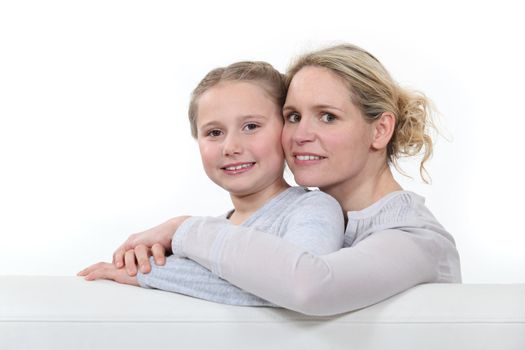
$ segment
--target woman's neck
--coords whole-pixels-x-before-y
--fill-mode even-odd
[[[232,214],[229,218],[232,223],[236,224],[240,224],[259,209],[266,203],[274,197],[285,190],[290,187],[283,178],[279,178],[271,184],[265,188],[256,192],[245,195],[240,195],[230,194],[231,199],[234,207],[234,210]]]
[[[378,170],[360,172],[358,175],[341,183],[320,189],[337,199],[345,212],[352,211],[358,211],[366,208],[379,200],[391,192],[402,190],[402,187],[395,180],[388,164],[383,163]]]

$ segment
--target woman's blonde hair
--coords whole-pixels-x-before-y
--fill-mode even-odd
[[[199,83],[192,93],[189,106],[188,115],[191,127],[192,137],[197,138],[198,134],[196,123],[197,123],[199,98],[208,90],[222,82],[227,82],[240,81],[253,83],[258,85],[282,108],[286,97],[286,90],[284,82],[284,76],[271,65],[268,63],[260,61],[241,61],[228,66],[214,69],[207,74]]]
[[[392,79],[390,75],[380,62],[371,54],[357,46],[350,44],[343,44],[312,52],[299,57],[290,67],[286,75],[286,86],[288,87],[295,74],[305,66],[316,66],[329,69],[344,80],[349,86],[351,100],[362,112],[366,120],[371,122],[378,119],[385,112],[389,112],[395,115],[396,120],[395,127],[392,137],[387,146],[387,161],[403,174],[405,174],[399,167],[398,158],[423,154],[420,164],[420,174],[423,181],[428,182],[428,175],[424,166],[425,162],[431,157],[433,151],[432,140],[429,132],[434,126],[432,118],[433,109],[431,103],[424,94],[402,88]]]

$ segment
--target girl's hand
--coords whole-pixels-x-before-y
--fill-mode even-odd
[[[131,276],[135,276],[137,272],[137,264],[141,267],[141,272],[148,273],[151,269],[149,258],[152,254],[157,265],[164,265],[165,261],[166,252],[170,253],[172,237],[178,228],[189,216],[179,216],[157,226],[142,232],[131,235],[113,254],[113,264],[118,268],[126,266],[127,273]]]
[[[76,275],[79,276],[83,276],[85,280],[90,281],[101,279],[113,280],[114,281],[123,284],[138,286],[137,278],[133,276],[129,276],[125,269],[119,269],[110,263],[100,262],[83,270]]]

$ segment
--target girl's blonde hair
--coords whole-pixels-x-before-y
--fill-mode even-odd
[[[286,95],[286,90],[284,82],[284,76],[271,65],[268,63],[260,61],[242,61],[230,65],[226,67],[217,68],[209,72],[199,83],[192,93],[189,106],[188,115],[191,127],[192,137],[197,138],[198,134],[196,123],[197,123],[199,98],[208,90],[222,82],[244,81],[257,84],[282,108]]]
[[[399,166],[398,158],[423,154],[420,164],[420,174],[423,181],[428,182],[428,175],[424,166],[425,162],[431,157],[433,150],[432,140],[429,130],[435,127],[432,118],[433,109],[431,103],[423,93],[402,88],[392,79],[390,75],[380,62],[371,54],[357,46],[350,44],[343,44],[312,52],[299,57],[288,70],[285,81],[287,88],[296,73],[304,67],[309,66],[317,66],[329,69],[344,80],[349,86],[351,100],[362,112],[366,120],[371,122],[378,119],[385,112],[389,112],[395,115],[396,119],[395,127],[392,137],[387,146],[387,162],[391,163],[399,171],[403,173]]]

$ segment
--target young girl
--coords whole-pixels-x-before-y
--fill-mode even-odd
[[[283,122],[281,111],[285,96],[283,76],[269,64],[261,62],[239,62],[226,67],[213,70],[206,75],[193,92],[189,110],[192,135],[197,139],[205,172],[212,181],[229,192],[234,209],[217,220],[228,226],[240,225],[247,230],[260,230],[280,237],[315,255],[329,253],[341,248],[343,241],[344,222],[342,210],[335,199],[319,191],[311,191],[298,187],[290,187],[283,178],[284,158],[281,142]],[[107,263],[98,263],[80,272],[86,280],[111,279],[118,282],[171,291],[218,302],[239,305],[272,305],[266,301],[246,292],[217,277],[219,270],[211,272],[193,261],[182,258],[168,257],[164,266],[158,266],[151,261],[152,267],[150,273],[134,273],[134,256],[127,255],[126,261],[131,277],[126,270]],[[272,260],[276,251],[267,251],[266,259]]]

